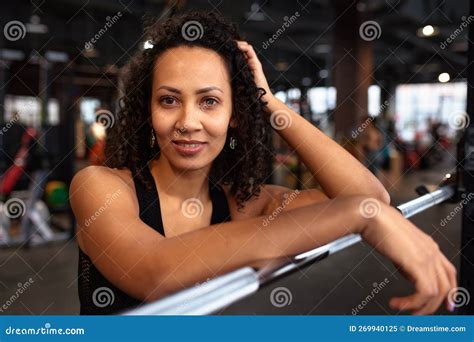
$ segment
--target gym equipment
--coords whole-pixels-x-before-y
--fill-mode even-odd
[[[5,172],[2,176],[0,180],[0,193],[1,197],[7,197],[11,193],[25,171],[25,169],[29,155],[30,148],[32,143],[37,136],[37,131],[33,128],[27,128],[23,134],[21,140],[20,147],[14,158],[14,162]]]
[[[48,207],[41,199],[43,192],[45,181],[48,175],[48,170],[38,170],[33,173],[33,178],[27,191],[22,191],[12,192],[9,200],[2,204],[3,211],[5,223],[1,225],[0,247],[10,247],[18,245],[28,247],[55,241],[67,240],[70,235],[66,232],[55,232],[51,229],[50,214]],[[20,218],[20,234],[13,238],[9,232],[9,225],[5,218]]]
[[[68,191],[67,187],[65,183],[60,181],[51,181],[46,184],[45,191],[46,199],[48,206],[54,209],[62,209],[68,206]]]
[[[3,202],[0,202],[0,241],[7,241],[8,243],[9,237],[10,220],[9,218],[6,214],[5,206]]]
[[[264,260],[253,265],[247,266],[217,277],[197,286],[183,290],[152,303],[141,306],[135,309],[126,311],[122,315],[202,315],[211,314],[256,292],[263,286],[267,285],[277,279],[287,275],[296,270],[322,260],[339,251],[357,243],[362,240],[359,234],[351,234],[325,245],[292,257],[285,257],[269,260]],[[456,192],[454,185],[446,185],[435,191],[424,195],[406,203],[400,205],[396,208],[407,218],[445,201],[452,199]]]

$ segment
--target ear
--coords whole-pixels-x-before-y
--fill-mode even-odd
[[[237,126],[237,122],[234,116],[232,116],[229,124],[231,126],[229,127],[236,128]]]

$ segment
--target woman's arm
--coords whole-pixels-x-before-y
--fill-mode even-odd
[[[140,300],[151,301],[204,280],[252,263],[258,260],[297,254],[325,244],[351,233],[360,233],[366,241],[396,264],[404,275],[416,285],[416,292],[410,296],[392,299],[390,305],[395,309],[409,309],[419,313],[432,313],[438,308],[450,289],[456,287],[455,268],[446,259],[433,240],[400,215],[397,210],[376,200],[361,196],[343,197],[281,212],[265,226],[264,216],[212,225],[170,238],[165,238],[139,219],[138,207],[133,198],[134,194],[115,173],[104,167],[89,167],[76,174],[71,184],[71,205],[77,220],[79,245],[105,277],[123,291]],[[363,205],[369,200],[380,209],[377,216],[364,215]]]
[[[272,125],[278,133],[295,151],[320,185],[326,194],[331,198],[352,195],[365,195],[376,198],[389,205],[390,197],[387,191],[375,176],[346,150],[297,113],[292,110],[271,93],[260,63],[252,47],[247,42],[238,42],[240,49],[245,52],[248,58],[248,62],[258,86],[266,90],[264,100],[268,102],[267,107],[271,114],[270,119]]]
[[[267,226],[264,223],[264,216],[212,225],[170,238],[165,238],[139,219],[139,211],[133,199],[134,193],[123,184],[123,180],[105,167],[87,167],[76,174],[71,184],[71,203],[78,225],[78,242],[82,250],[90,257],[94,264],[106,278],[123,291],[140,300],[152,301],[165,295],[193,285],[198,282],[252,263],[258,260],[296,254],[327,243],[350,233],[359,233],[367,222],[359,215],[354,204],[358,200],[357,196],[340,199],[330,205],[316,205],[299,208],[281,214]]]

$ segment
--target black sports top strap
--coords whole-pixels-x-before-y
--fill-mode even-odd
[[[133,178],[134,182],[138,201],[139,205],[140,215],[141,220],[164,236],[165,234],[162,221],[159,198],[157,190],[154,179],[147,164],[141,171],[143,173],[143,177],[150,183],[153,184],[151,191],[148,191],[144,186],[137,178],[135,175]]]

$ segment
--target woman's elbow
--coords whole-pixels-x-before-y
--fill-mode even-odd
[[[391,200],[390,196],[388,192],[385,188],[382,188],[382,191],[381,189],[376,197],[376,198],[385,204],[390,205]]]
[[[389,193],[383,185],[378,179],[374,177],[372,182],[370,185],[366,185],[371,188],[371,196],[375,198],[383,203],[387,205],[390,205],[391,199]]]
[[[166,280],[162,279],[157,279],[154,281],[150,281],[150,283],[142,288],[138,299],[145,303],[150,303],[165,297],[173,292],[172,290],[168,288],[168,284]]]
[[[135,279],[135,283],[136,289],[135,297],[136,299],[145,303],[153,302],[164,297],[173,291],[170,288],[170,277],[165,265],[160,262],[155,262],[153,266],[151,263],[148,267],[144,268],[142,275],[139,279]]]

